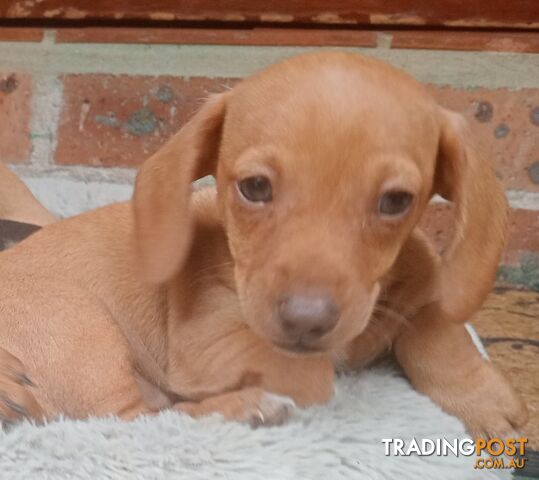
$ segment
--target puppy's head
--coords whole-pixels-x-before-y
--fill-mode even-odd
[[[488,290],[500,249],[503,219],[503,196],[487,164],[472,151],[459,116],[440,109],[419,84],[403,73],[377,61],[351,54],[323,53],[297,57],[271,67],[239,84],[234,90],[211,99],[171,141],[142,167],[136,186],[135,207],[138,242],[147,274],[156,281],[166,280],[179,268],[187,250],[191,227],[188,204],[191,181],[207,173],[216,174],[219,203],[235,265],[236,284],[246,320],[255,331],[279,347],[297,351],[329,350],[348,341],[365,329],[379,293],[403,245],[434,192],[456,202],[460,233],[444,258],[444,273],[438,299],[449,315],[458,318],[477,306]],[[480,206],[487,195],[491,199],[490,214]],[[475,267],[473,284],[465,278]]]

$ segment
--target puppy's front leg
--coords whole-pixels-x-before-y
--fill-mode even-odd
[[[205,399],[199,402],[182,402],[175,405],[174,409],[184,412],[193,417],[200,417],[218,413],[223,415],[224,419],[248,423],[252,426],[268,425],[279,425],[286,421],[295,407],[294,401],[288,397],[270,393],[259,387],[249,387],[243,389],[226,393]]]
[[[460,418],[466,425],[470,434],[491,436],[508,435],[523,425],[527,419],[527,408],[504,377],[490,362],[483,359],[474,344],[464,325],[455,323],[445,319],[439,309],[434,304],[424,308],[413,321],[410,327],[403,329],[395,344],[395,353],[405,372],[416,389],[427,395],[447,412]]]

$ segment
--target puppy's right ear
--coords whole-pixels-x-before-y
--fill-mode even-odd
[[[218,157],[221,134],[226,110],[225,93],[211,97],[186,125],[156,153],[143,164],[137,176],[133,201],[135,220],[135,241],[145,278],[156,283],[161,283],[171,278],[179,269],[186,255],[192,239],[192,223],[190,215],[189,204],[193,181],[207,175],[214,174]]]
[[[440,303],[446,317],[464,323],[481,305],[490,291],[494,282],[498,264],[503,250],[506,228],[508,207],[503,187],[496,177],[488,160],[478,149],[463,117],[456,113],[440,109],[441,129],[438,158],[435,177],[434,191],[455,204],[456,224],[456,233],[452,242],[442,257],[440,292]]]

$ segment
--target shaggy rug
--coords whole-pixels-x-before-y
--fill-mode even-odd
[[[338,379],[334,398],[329,405],[296,412],[286,426],[252,429],[244,425],[223,422],[217,415],[197,421],[176,412],[164,412],[156,417],[143,417],[129,423],[112,418],[77,421],[62,419],[39,427],[26,422],[0,433],[0,479],[44,479],[202,479],[254,480],[259,479],[293,480],[384,479],[419,479],[456,480],[510,478],[509,471],[474,470],[475,456],[386,456],[382,438],[422,439],[465,438],[464,428],[458,420],[443,413],[426,397],[419,394],[392,367],[377,367],[352,376],[344,376]]]

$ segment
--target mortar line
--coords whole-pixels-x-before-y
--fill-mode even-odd
[[[57,135],[63,98],[63,86],[61,82],[55,75],[48,74],[40,76],[33,76],[32,81],[32,89],[30,131],[30,136],[32,147],[30,159],[30,164],[37,166],[52,166],[54,163],[54,155],[57,144]]]
[[[121,185],[132,185],[136,176],[136,168],[111,167],[104,168],[83,166],[60,166],[38,165],[9,165],[10,169],[23,179],[57,179],[75,182],[87,183],[85,182],[107,183]],[[535,211],[539,212],[539,192],[532,192],[523,190],[511,189],[507,189],[506,196],[511,208]],[[447,203],[447,201],[436,195],[431,202],[436,203]],[[206,177],[200,182],[208,185],[210,177]]]
[[[82,44],[56,43],[48,37],[43,43],[23,42],[0,42],[0,69],[27,72],[38,75],[89,74],[168,75],[189,77],[193,76],[242,78],[278,60],[297,54],[321,49],[316,47],[197,45]],[[498,52],[443,51],[408,49],[337,47],[323,49],[359,52],[379,58],[407,71],[421,81],[437,85],[448,85],[460,88],[539,88],[539,54]]]

